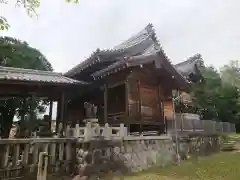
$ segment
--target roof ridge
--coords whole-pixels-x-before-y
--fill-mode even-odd
[[[38,74],[51,75],[55,75],[62,76],[62,73],[55,72],[42,70],[29,69],[23,68],[18,68],[12,67],[0,66],[0,72],[2,71],[13,72],[24,73],[33,74],[40,73]]]
[[[135,33],[129,38],[125,40],[121,43],[113,47],[112,49],[114,52],[116,48],[116,51],[121,50],[128,48],[129,48],[144,41],[145,40],[150,36],[152,36],[152,33],[154,33],[153,26],[150,22],[149,24],[142,29],[142,30],[137,33]],[[124,45],[126,43],[130,41],[130,42],[138,37],[139,37],[143,35],[144,35],[147,34],[147,37],[140,41],[140,42],[133,44],[132,45],[127,47],[121,48],[118,49],[117,47],[121,45]],[[146,31],[146,33],[141,33],[144,31]]]
[[[91,53],[89,57],[84,60],[77,65],[73,67],[73,68],[63,74],[68,74],[73,72],[73,74],[75,70],[82,66],[83,66],[88,63],[91,58],[101,52],[103,51],[98,48],[96,50]]]
[[[157,37],[155,29],[152,23],[150,23],[146,26],[146,30],[151,34],[152,39],[154,43],[154,48],[158,50],[159,50],[160,47],[161,50],[161,45]],[[156,48],[156,44],[158,47],[158,48]]]
[[[0,81],[10,80],[19,81],[45,82],[50,83],[50,82],[54,83],[69,84],[77,83],[86,84],[85,82],[76,80],[65,76],[61,73],[46,71],[30,69],[19,68],[9,67],[0,66]]]
[[[195,55],[188,57],[187,60],[184,61],[176,64],[174,66],[182,65],[186,64],[190,62],[193,62],[199,60],[201,55],[199,54],[195,54]]]

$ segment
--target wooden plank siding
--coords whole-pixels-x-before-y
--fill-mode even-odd
[[[141,83],[140,87],[141,101],[141,112],[143,117],[150,117],[155,118],[153,117],[159,118],[160,116],[160,112],[158,98],[158,86],[156,85],[157,86],[143,85]]]
[[[168,120],[172,120],[173,118],[173,112],[172,99],[168,99],[164,101],[164,106],[163,104],[164,108],[164,115],[167,119]]]
[[[139,70],[134,71],[129,75],[128,80],[129,93],[128,97],[129,105],[129,114],[130,118],[144,121],[156,121],[163,120],[161,108],[161,97],[159,97],[161,92],[159,92],[159,83],[158,79],[154,76],[146,73],[144,68],[140,68]],[[139,118],[140,115],[140,119]]]

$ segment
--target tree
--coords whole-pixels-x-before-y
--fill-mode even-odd
[[[217,115],[217,112],[215,106],[215,99],[216,93],[221,86],[221,79],[220,75],[216,70],[214,67],[210,66],[211,67],[204,67],[202,70],[202,78],[199,82],[192,84],[191,89],[191,93],[193,97],[193,103],[196,108],[197,106],[197,108],[201,115],[203,119],[215,119]]]
[[[234,86],[240,88],[240,66],[239,61],[235,60],[233,61],[229,61],[231,62],[227,65],[224,65],[221,69],[221,77],[224,85]]]
[[[222,121],[238,124],[240,123],[240,116],[239,111],[240,107],[239,100],[240,95],[239,94],[238,88],[234,86],[221,86],[216,93],[215,98],[215,106],[217,114],[217,119]]]
[[[193,83],[191,87],[190,86],[190,91],[193,97],[193,104],[195,112],[198,110],[203,119],[208,119],[221,121],[232,122],[230,123],[240,124],[240,112],[239,114],[240,105],[239,100],[240,96],[239,92],[240,78],[240,74],[238,66],[238,61],[230,61],[229,65],[225,65],[219,73],[214,67],[209,66],[205,66],[202,70],[202,80],[196,83]]]
[[[31,17],[35,15],[37,15],[36,11],[40,6],[40,0],[14,0],[16,1],[16,5],[20,7],[22,7],[26,10],[27,14]],[[0,31],[3,30],[8,30],[8,29],[10,26],[7,20],[4,16],[0,16]],[[0,0],[0,4],[8,4],[9,1],[7,0]],[[78,0],[66,0],[66,2],[72,2],[77,3],[80,1]]]
[[[41,52],[36,49],[29,46],[28,43],[20,40],[9,37],[0,37],[0,63],[2,66],[6,66],[22,68],[34,69],[39,70],[52,71],[53,69],[51,65],[46,58]],[[23,120],[24,115],[30,113],[32,108],[36,114],[38,112],[45,112],[45,105],[48,103],[39,99],[37,100],[32,100],[29,98],[23,99],[16,97],[12,97],[10,98],[0,100],[1,124],[1,135],[5,137],[9,135],[8,134],[10,129],[15,115],[22,117]]]

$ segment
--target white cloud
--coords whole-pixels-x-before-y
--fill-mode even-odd
[[[239,59],[239,53],[240,37],[239,32],[240,28],[238,18],[240,14],[239,8],[240,4],[239,0],[180,0],[182,1],[172,0],[167,1],[161,0],[95,0],[81,1],[78,5],[72,4],[68,4],[63,0],[41,0],[41,8],[38,10],[39,18],[29,18],[21,8],[16,8],[12,3],[0,9],[8,19],[11,25],[10,30],[4,34],[25,40],[44,53],[57,71],[66,71],[86,58],[97,48],[110,48],[137,32],[150,22],[154,24],[158,36],[162,45],[169,56],[174,63],[181,61],[197,52],[201,53],[208,64],[212,64],[218,67],[232,59]]]

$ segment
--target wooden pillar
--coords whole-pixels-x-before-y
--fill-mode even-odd
[[[161,88],[159,83],[158,86],[158,103],[160,115],[163,120],[164,118],[162,111],[163,111],[162,106],[161,92]]]
[[[34,117],[34,108],[33,108],[35,100],[36,100],[34,95],[31,96],[31,100],[30,105],[31,103],[30,108],[30,120],[32,121]]]
[[[58,100],[57,105],[57,109],[56,122],[56,130],[55,128],[56,132],[58,132],[60,120],[60,116],[61,106],[61,100],[62,99]]]
[[[141,100],[140,85],[140,80],[137,80],[137,85],[138,99],[138,113],[140,124],[140,135],[142,132],[142,119],[141,106],[142,102],[141,104]]]
[[[161,90],[160,81],[158,84],[158,103],[160,115],[161,119],[159,120],[163,121],[164,125],[164,130],[166,134],[166,121],[164,117],[164,110],[162,97]],[[161,123],[159,128],[161,131],[162,127],[161,128],[162,124]]]
[[[125,109],[126,115],[124,124],[128,125],[127,126],[127,130],[128,132],[127,133],[131,132],[130,131],[130,125],[128,121],[127,120],[129,116],[129,84],[127,83],[129,83],[127,79],[125,82],[125,105],[126,111]]]
[[[125,107],[126,117],[130,116],[129,115],[129,96],[128,98],[129,94],[129,92],[128,79],[125,83]]]
[[[61,93],[61,97],[60,112],[60,122],[61,122],[63,126],[62,126],[64,130],[65,126],[65,120],[64,122],[65,113],[65,93],[63,92]]]
[[[20,115],[21,120],[24,121],[25,119],[25,113],[27,112],[22,111]],[[23,97],[23,109],[26,105],[26,99],[27,98]]]
[[[51,99],[49,107],[49,120],[48,118],[49,122],[49,130],[51,131],[52,117],[53,106],[53,102]]]
[[[106,83],[104,86],[104,122],[107,123],[108,115],[108,109],[107,111],[108,103],[108,87]]]
[[[58,102],[57,107],[57,112],[56,131],[57,133],[59,130],[59,124],[62,123],[62,125],[64,121],[64,117],[65,103],[65,95],[63,91],[61,94],[61,96]]]

